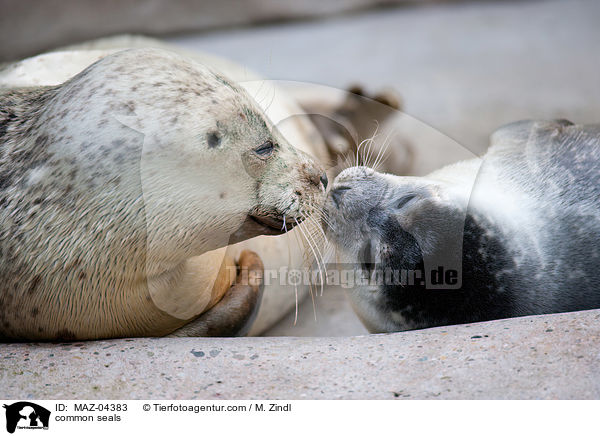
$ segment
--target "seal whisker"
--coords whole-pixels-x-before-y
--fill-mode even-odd
[[[385,155],[388,149],[391,142],[391,137],[395,130],[394,128],[389,130],[390,131],[386,137],[379,152],[372,168],[377,171],[380,164],[382,164],[389,156],[385,157]],[[381,159],[380,157],[381,154]]]
[[[322,254],[319,248],[319,243],[316,239],[312,233],[311,228],[308,224],[314,224],[314,222],[309,220],[309,218],[305,216],[304,218],[308,223],[302,231],[311,249],[314,247],[313,252],[315,259],[314,259],[317,263],[319,270],[321,281],[321,296],[323,292],[323,273],[321,267],[323,265]],[[325,270],[325,274],[327,274],[326,269]],[[312,263],[311,268],[312,270]]]
[[[314,215],[310,215],[310,216],[306,218],[309,223],[313,224],[314,228],[319,232],[318,234],[322,235],[325,241],[327,240],[327,238],[322,228],[317,222],[314,217]]]
[[[312,283],[313,282],[309,280],[309,293],[311,297],[314,317],[315,322],[317,321],[316,308],[313,290]],[[298,232],[293,232],[297,242],[304,252],[307,253],[305,244],[301,243],[302,239]],[[307,258],[303,259],[307,262],[309,262]],[[296,312],[298,311],[298,307],[296,307]],[[296,299],[296,304],[298,304],[297,300]]]
[[[311,244],[311,239],[308,238],[309,234],[303,229],[299,227],[299,229],[302,233],[306,239],[308,244],[312,251],[316,262],[319,269],[319,274],[321,281],[321,296],[323,293],[323,272],[321,268],[320,257],[320,250],[316,247],[314,243],[314,239],[313,239]],[[296,217],[295,219],[297,224],[298,224]],[[319,255],[316,255],[318,251]]]
[[[319,226],[322,232],[324,230],[323,229],[322,225],[318,223],[317,219],[319,219],[323,222],[329,227],[333,229],[334,229],[336,228],[335,224],[331,221],[330,217],[326,214],[323,208],[318,208],[312,213],[317,215],[315,218],[315,225]]]
[[[367,138],[362,141],[361,141],[357,147],[357,163],[361,163],[364,162],[364,149],[362,153],[361,154],[361,149],[370,139],[371,138]]]
[[[276,90],[273,86],[273,93],[271,99],[271,100],[269,103],[263,110],[267,114],[270,107],[275,99],[276,91]]]
[[[325,214],[323,206],[317,206],[310,204],[310,211],[307,212],[307,218],[311,218],[310,223],[316,227],[323,237],[324,241],[327,241],[327,238],[324,232],[323,227],[319,220],[323,221],[330,227],[334,227],[328,216]]]
[[[338,157],[338,164],[340,167],[340,172],[347,168],[352,167],[349,155],[349,153],[344,153]]]
[[[258,104],[261,108],[264,101],[265,98],[266,100],[267,94],[265,94],[265,96],[259,100],[260,93],[262,92],[264,86],[267,81],[265,80],[261,80],[260,83],[260,85],[254,97],[253,96],[254,99]]]
[[[374,142],[375,138],[379,135],[377,133],[379,129],[379,124],[377,120],[374,120],[376,126],[373,134],[369,140],[368,144],[367,153],[367,158],[365,164],[365,166],[369,167],[370,166],[370,162],[373,157],[373,150]]]
[[[295,281],[294,285],[295,303],[295,310],[294,321],[293,325],[296,326],[298,318],[298,311],[299,307],[298,300],[298,291],[297,284]]]

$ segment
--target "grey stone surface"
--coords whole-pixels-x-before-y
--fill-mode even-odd
[[[0,396],[10,399],[46,398],[59,399],[79,398],[96,399],[343,399],[581,399],[600,398],[600,310],[521,318],[392,334],[338,338],[245,338],[133,339],[63,344],[0,344]]]
[[[355,314],[342,288],[329,287],[321,294],[318,290],[301,302],[296,313],[295,309],[275,325],[264,333],[263,336],[321,336],[334,337],[364,335],[369,333]]]
[[[389,9],[320,21],[267,26],[251,29],[232,30],[170,39],[174,43],[227,57],[272,79],[305,81],[342,88],[359,81],[372,90],[390,86],[399,91],[405,103],[405,111],[453,138],[471,150],[480,152],[488,146],[488,135],[500,125],[520,119],[565,117],[580,123],[597,122],[600,118],[600,51],[597,46],[600,36],[600,2],[593,0],[555,0],[547,1],[469,2],[421,7]]]
[[[290,0],[179,0],[130,0],[126,1],[112,0],[48,0],[33,3],[14,0],[0,0],[0,41],[11,41],[0,45],[0,60],[13,60],[24,56],[28,56],[55,46],[69,44],[118,33],[129,32],[150,35],[160,35],[244,25],[255,23],[312,18],[333,14],[337,14],[371,7],[399,3],[427,2],[428,0],[307,0],[300,1]]]

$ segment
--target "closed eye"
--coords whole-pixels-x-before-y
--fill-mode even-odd
[[[274,149],[274,144],[269,140],[267,141],[266,141],[254,150],[254,151],[259,157],[264,158],[268,157],[273,153]]]
[[[416,194],[409,194],[400,198],[396,204],[396,208],[399,209],[403,208],[405,205],[415,198],[416,198]]]

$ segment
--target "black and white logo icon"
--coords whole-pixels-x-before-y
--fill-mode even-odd
[[[45,408],[31,402],[26,402],[17,402],[10,405],[2,405],[6,410],[6,430],[10,433],[14,433],[16,429],[48,429],[50,416],[51,412]]]

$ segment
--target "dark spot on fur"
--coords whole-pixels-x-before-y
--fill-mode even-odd
[[[16,116],[13,111],[8,110],[4,111],[0,109],[0,137],[4,136],[6,133],[8,129],[10,122],[16,118]]]
[[[124,161],[124,155],[120,153],[113,155],[113,161],[117,164],[122,164]]]
[[[31,294],[35,293],[36,290],[40,283],[41,279],[42,278],[38,275],[35,275],[32,279],[30,283],[30,285],[28,289],[28,293]]]
[[[221,192],[223,193],[220,193],[219,197],[220,199],[224,199],[226,197],[226,193],[225,192]]]
[[[46,144],[48,140],[48,136],[46,135],[41,135],[36,138],[35,145],[39,147],[40,146],[42,146]]]
[[[83,271],[81,272],[80,273],[78,277],[80,281],[84,280],[86,277],[85,271],[84,273]]]
[[[36,307],[34,307],[31,311],[31,315],[33,318],[37,317],[37,316],[39,313],[39,309]]]
[[[217,132],[209,132],[207,135],[207,139],[208,147],[211,148],[215,148],[220,145],[221,141],[221,137],[219,133]]]

